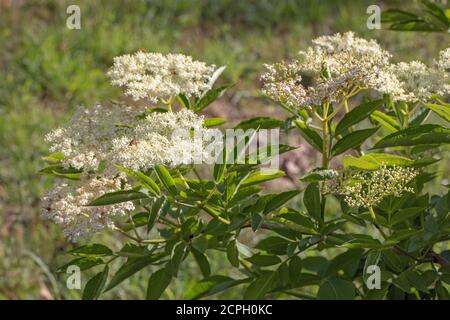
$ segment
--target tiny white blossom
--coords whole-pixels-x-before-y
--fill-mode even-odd
[[[111,192],[120,190],[121,186],[121,182],[120,178],[96,177],[91,177],[84,175],[78,185],[70,185],[63,183],[59,183],[42,198],[42,214],[44,218],[50,219],[55,223],[61,226],[66,237],[73,241],[100,231],[106,228],[110,228],[114,227],[114,218],[122,216],[135,209],[133,203],[129,201],[106,206],[86,206],[91,202],[102,195]]]
[[[68,126],[54,130],[45,137],[50,146],[50,151],[62,154],[63,158],[61,164],[66,168],[75,168],[82,171],[82,177],[77,185],[59,184],[43,197],[43,216],[62,226],[66,236],[72,240],[89,235],[108,227],[114,227],[113,219],[135,209],[131,201],[107,206],[87,207],[89,203],[105,193],[116,191],[128,186],[123,186],[126,176],[116,167],[118,165],[134,170],[147,170],[160,163],[171,167],[196,163],[210,162],[215,155],[207,152],[214,143],[213,150],[221,149],[222,139],[210,141],[211,137],[217,136],[218,130],[205,128],[204,117],[185,109],[178,112],[148,112],[141,108],[113,103],[105,106],[97,104],[92,107],[79,107]],[[145,98],[152,102],[169,99],[181,94],[199,97],[214,84],[214,66],[209,66],[202,62],[195,61],[190,57],[178,54],[139,53],[115,58],[114,65],[108,73],[114,85],[126,88],[126,94],[136,99]]]
[[[211,78],[215,69],[214,65],[210,66],[203,62],[193,60],[192,57],[179,54],[169,54],[165,55],[157,53],[138,52],[132,55],[128,54],[114,58],[114,63],[108,74],[112,81],[113,85],[125,88],[125,94],[132,97],[134,100],[147,99],[153,103],[155,103],[162,99],[168,99],[183,94],[188,97],[193,96],[199,96],[203,93],[211,88]]]
[[[343,75],[348,72],[358,70],[362,72],[361,77],[362,82],[366,76],[370,77],[373,72],[387,65],[391,56],[389,52],[381,48],[379,44],[374,40],[367,40],[362,38],[356,37],[353,32],[347,32],[343,34],[338,33],[330,36],[322,36],[313,40],[313,46],[309,47],[306,51],[300,51],[299,53],[303,68],[313,74],[319,74],[324,63],[329,67],[333,77],[337,77]]]
[[[267,72],[261,77],[264,84],[262,92],[274,100],[293,106],[309,107],[327,102],[335,102],[351,96],[361,89],[372,89],[378,92],[390,94],[395,101],[418,102],[427,102],[434,96],[444,96],[450,92],[450,76],[448,72],[450,68],[450,49],[441,51],[439,60],[434,67],[428,67],[421,62],[416,61],[405,63],[389,64],[391,54],[385,50],[374,40],[367,40],[356,37],[351,31],[343,34],[338,33],[331,36],[323,36],[313,40],[313,44],[304,51],[299,51],[299,58],[289,63],[279,63],[266,66]],[[308,81],[304,81],[305,75]]]
[[[377,91],[378,92],[383,93],[390,94],[394,101],[399,101],[397,100],[407,101],[410,96],[406,93],[402,83],[393,72],[391,66],[381,69],[370,79],[369,83],[369,87]]]
[[[406,167],[389,167],[382,165],[379,170],[371,171],[356,171],[344,172],[340,177],[333,181],[327,186],[328,192],[336,194],[343,195],[346,203],[352,207],[363,207],[368,208],[378,205],[385,197],[390,196],[400,197],[405,192],[414,192],[414,188],[406,186],[418,175],[417,169]]]
[[[443,50],[442,50],[439,55],[439,59],[437,63],[438,68],[442,71],[445,72],[449,72],[450,70],[450,48],[448,48]]]
[[[263,93],[273,99],[293,106],[304,105],[308,105],[307,98],[307,91],[302,84],[302,78],[300,74],[300,68],[296,63],[288,64],[283,62],[272,65],[265,64],[267,71],[261,78],[264,84]]]
[[[92,107],[86,107],[82,106],[78,107],[68,126],[56,129],[49,133],[45,139],[50,145],[50,152],[58,152],[64,155],[66,159],[63,163],[66,167],[73,167],[78,169],[93,170],[97,169],[101,160],[106,160],[110,150],[112,138],[121,134],[129,130],[127,126],[133,122],[135,117],[140,113],[131,107],[114,104],[109,106],[104,106],[96,104]]]
[[[393,96],[394,100],[402,100],[410,102],[425,102],[430,100],[434,95],[443,96],[450,93],[450,87],[449,83],[450,79],[449,74],[437,68],[427,66],[423,63],[418,61],[413,61],[408,63],[402,62],[389,66],[388,71],[400,81],[400,87],[403,92],[400,96],[393,92],[388,92]]]
[[[204,128],[204,117],[196,115],[192,111],[184,109],[178,112],[155,112],[143,115],[131,107],[116,105],[102,107],[97,104],[92,108],[80,107],[76,113],[69,126],[52,131],[46,138],[50,145],[50,152],[60,152],[65,158],[63,162],[64,166],[91,171],[98,170],[100,163],[104,163],[111,173],[115,175],[114,165],[120,165],[135,170],[145,170],[153,167],[157,164],[172,166],[191,164],[197,160],[201,162],[210,160],[205,148],[208,140],[202,138],[211,136],[218,129],[210,129]]]
[[[351,31],[344,34],[336,34],[332,36],[324,36],[313,40],[313,45],[306,50],[299,52],[299,58],[291,63],[279,63],[272,65],[266,65],[267,73],[262,76],[263,85],[263,93],[275,100],[294,106],[308,107],[321,104],[325,102],[335,102],[348,95],[352,95],[359,89],[368,88],[379,81],[379,72],[388,65],[390,54],[384,50],[373,40],[368,41],[354,36]],[[307,76],[307,81],[303,81],[302,75]],[[324,69],[328,75],[324,77]]]
[[[208,156],[205,150],[207,140],[202,137],[207,136],[218,129],[207,129],[203,127],[204,120],[203,116],[199,116],[188,110],[184,109],[179,112],[175,112],[153,113],[138,122],[125,134],[113,140],[109,161],[136,170],[145,170],[153,167],[158,164],[170,166],[184,165],[196,163],[196,159],[200,159],[198,162],[209,161]]]

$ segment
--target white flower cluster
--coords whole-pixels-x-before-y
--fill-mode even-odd
[[[121,178],[91,177],[85,175],[77,186],[61,183],[56,186],[44,196],[42,201],[43,217],[50,219],[55,223],[61,226],[66,237],[73,241],[81,237],[88,236],[103,229],[114,227],[113,217],[122,216],[135,209],[131,201],[105,206],[86,206],[92,201],[106,193],[120,190],[121,186]]]
[[[307,89],[302,84],[302,78],[299,72],[299,66],[295,63],[289,64],[283,62],[272,65],[264,65],[268,71],[260,78],[264,83],[263,93],[275,100],[292,106],[303,105],[310,105],[306,100],[308,97]]]
[[[72,167],[78,169],[93,170],[97,170],[99,165],[102,160],[108,160],[113,138],[122,134],[129,130],[129,126],[140,112],[131,107],[115,104],[108,106],[104,106],[97,104],[92,107],[87,107],[81,106],[77,109],[68,126],[54,130],[48,134],[45,139],[50,145],[50,152],[58,152],[64,155],[65,159],[63,163],[65,167]]]
[[[332,78],[337,78],[342,76],[349,72],[355,73],[358,70],[360,81],[365,81],[370,77],[381,68],[387,65],[391,56],[387,51],[382,49],[378,43],[374,40],[368,41],[364,39],[356,37],[353,32],[347,32],[343,34],[338,33],[331,36],[322,36],[312,41],[313,45],[305,51],[300,51],[299,53],[302,66],[305,71],[316,75],[320,73],[325,63],[330,70]],[[359,84],[364,87],[365,82]]]
[[[385,68],[380,70],[372,79],[370,83],[369,88],[373,89],[380,93],[385,94],[389,94],[394,101],[408,101],[408,96],[405,92],[404,85],[400,79],[395,75],[392,65],[390,65]]]
[[[125,134],[113,139],[110,155],[110,161],[128,168],[136,170],[145,170],[150,168],[157,164],[162,164],[170,166],[184,165],[194,163],[209,162],[214,155],[207,152],[206,145],[216,135],[217,129],[207,129],[203,127],[204,120],[203,116],[199,116],[188,110],[184,109],[179,112],[153,113],[148,116],[139,122]],[[221,141],[213,141],[217,148],[221,148]]]
[[[405,192],[414,192],[413,188],[406,185],[415,178],[418,173],[416,169],[407,167],[389,167],[382,165],[379,170],[371,171],[357,171],[345,172],[328,187],[328,192],[343,195],[346,203],[352,207],[363,207],[367,208],[375,206],[381,202],[384,197],[391,196],[399,197]]]
[[[211,89],[211,78],[215,69],[214,65],[210,66],[203,62],[193,60],[192,57],[179,54],[169,54],[165,55],[158,53],[137,52],[131,55],[125,55],[114,58],[114,64],[108,73],[113,85],[125,88],[125,94],[132,97],[134,100],[147,99],[153,104],[162,99],[168,99],[183,94],[188,97],[193,96],[199,96],[204,92]]]
[[[305,51],[299,51],[299,59],[289,64],[280,63],[273,65],[267,65],[268,72],[261,77],[264,84],[263,93],[275,100],[296,106],[307,106],[318,105],[324,102],[333,102],[359,88],[365,88],[378,82],[379,71],[387,65],[390,57],[389,53],[381,48],[374,40],[369,41],[355,37],[352,32],[320,37],[312,41],[313,45]],[[307,85],[303,83],[301,75],[307,76],[311,83]]]
[[[439,55],[439,59],[437,63],[438,68],[442,71],[450,72],[450,48],[448,48],[446,49],[441,51]]]
[[[401,84],[394,89],[388,88],[384,90],[391,94],[394,100],[401,100],[411,102],[426,102],[435,95],[438,96],[443,96],[450,93],[450,87],[449,83],[450,79],[449,74],[445,71],[435,67],[427,67],[424,63],[417,61],[413,61],[408,63],[402,62],[389,66],[388,71],[391,75],[391,77],[398,79]]]
[[[205,151],[205,146],[216,133],[217,129],[207,129],[203,127],[204,120],[203,116],[198,116],[191,111],[184,109],[179,112],[155,112],[139,116],[135,109],[126,106],[114,105],[107,107],[103,107],[98,104],[92,108],[80,107],[68,127],[56,129],[47,135],[46,139],[50,146],[50,152],[60,152],[66,159],[62,161],[65,167],[72,167],[89,171],[96,171],[101,163],[105,164],[108,170],[115,174],[114,165],[120,165],[135,170],[144,170],[154,167],[157,163],[172,166],[193,163],[196,159],[200,161],[209,161],[208,157],[212,156]]]
[[[272,65],[265,65],[267,72],[261,78],[264,83],[263,93],[272,99],[281,102],[290,106],[297,106],[310,107],[315,105],[319,105],[325,102],[331,102],[336,101],[350,91],[352,88],[351,84],[356,75],[356,72],[349,72],[333,80],[324,81],[323,79],[315,80],[314,84],[310,86],[305,86],[301,75],[302,69],[298,63],[284,64],[286,63],[279,63]]]
[[[78,185],[59,184],[43,198],[43,216],[61,225],[67,237],[73,240],[115,225],[113,219],[135,209],[131,201],[107,206],[90,207],[86,205],[105,193],[121,190],[127,178],[118,170],[117,165],[133,170],[147,170],[158,164],[170,166],[185,165],[196,163],[210,162],[222,148],[222,136],[219,130],[204,128],[204,116],[199,116],[186,109],[176,112],[150,112],[138,107],[113,103],[109,105],[96,104],[92,107],[79,107],[68,126],[54,130],[45,137],[50,146],[50,151],[60,153],[64,158],[60,163],[66,168],[76,168],[83,172]],[[139,52],[134,55],[128,55],[116,58],[113,66],[109,73],[115,85],[126,87],[126,93],[137,99],[146,98],[154,102],[171,98],[181,94],[198,96],[206,90],[210,89],[214,67],[201,62],[193,61],[191,57],[173,54],[164,55]]]
[[[104,193],[120,190],[120,177],[116,164],[134,170],[146,170],[160,164],[171,166],[183,165],[211,160],[216,154],[212,152],[206,152],[205,144],[212,145],[213,151],[220,150],[222,141],[210,140],[216,137],[218,130],[204,128],[204,118],[184,109],[179,112],[170,112],[142,114],[130,107],[119,105],[114,105],[107,107],[98,104],[91,108],[80,107],[68,127],[54,130],[47,137],[52,152],[60,152],[65,158],[61,163],[66,167],[73,167],[84,170],[79,186],[59,185],[44,197],[43,206],[44,216],[51,219],[57,224],[61,224],[67,237],[74,240],[113,225],[112,219],[134,209],[131,202],[103,207],[85,207],[88,203]],[[98,172],[100,178],[89,179],[88,176]]]
[[[427,101],[434,95],[442,96],[449,93],[449,63],[450,49],[442,51],[436,67],[428,67],[419,62],[390,64],[391,54],[385,50],[374,40],[367,40],[356,37],[351,31],[346,33],[320,37],[312,41],[313,45],[306,50],[299,52],[299,58],[290,63],[279,63],[272,65],[266,65],[267,71],[262,77],[264,85],[262,90],[264,94],[275,100],[292,106],[309,107],[327,102],[334,102],[353,95],[360,89],[372,89],[382,93],[390,94],[394,100],[401,100],[410,102]],[[304,81],[303,76],[309,81]]]

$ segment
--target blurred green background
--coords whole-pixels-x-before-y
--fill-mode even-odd
[[[448,45],[448,34],[410,33],[366,29],[367,7],[375,2],[384,10],[391,7],[406,9],[417,6],[415,1],[317,0],[144,0],[126,1],[110,0],[100,1],[0,0],[0,299],[62,299],[79,298],[80,291],[66,289],[65,282],[67,275],[54,272],[65,259],[63,252],[74,245],[63,239],[61,231],[48,221],[42,221],[39,216],[39,201],[43,191],[51,185],[51,181],[36,174],[43,165],[41,158],[48,150],[43,140],[45,134],[68,119],[75,105],[119,98],[119,91],[109,85],[105,72],[112,62],[114,56],[142,49],[161,52],[180,52],[215,65],[228,65],[222,81],[236,83],[229,93],[213,106],[211,114],[236,120],[258,114],[270,114],[278,112],[257,96],[262,65],[293,56],[298,50],[306,47],[311,39],[319,35],[352,30],[363,36],[377,39],[394,54],[394,60],[420,59],[430,64],[440,50]],[[105,296],[109,298],[136,298],[144,296],[148,275],[142,273]],[[180,277],[166,292],[164,298],[180,298],[185,290],[196,280],[197,269],[189,262]],[[79,5],[81,12],[81,30],[70,30],[66,27],[67,7],[73,4]],[[105,233],[99,240],[114,244],[118,240]],[[241,296],[237,289],[219,297],[234,298]],[[213,269],[226,268],[219,256],[214,262]],[[89,277],[83,275],[83,285]]]

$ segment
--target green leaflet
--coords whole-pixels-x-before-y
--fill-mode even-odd
[[[104,270],[100,272],[93,277],[87,282],[83,292],[82,299],[85,300],[94,300],[98,298],[102,292],[107,280],[109,269],[107,265],[104,268]]]
[[[250,129],[267,129],[278,128],[282,126],[284,122],[284,121],[281,120],[268,117],[258,117],[252,119],[243,121],[236,126],[235,125],[235,129],[241,129],[245,130]]]
[[[430,109],[442,118],[448,122],[450,122],[450,105],[446,104],[426,104],[425,106]]]
[[[373,100],[375,101],[370,101],[362,104],[354,108],[343,117],[336,127],[335,134],[338,135],[345,131],[345,130],[358,123],[370,116],[373,111],[380,107],[384,100]]]
[[[439,125],[431,124],[422,125],[398,131],[383,138],[374,145],[372,149],[384,148],[388,147],[407,146],[412,146],[434,144],[445,144],[450,143],[450,129],[443,127]]]
[[[165,267],[151,274],[148,284],[147,289],[147,300],[155,300],[159,298],[168,286],[172,280],[172,276],[170,270],[166,267]]]
[[[171,195],[175,195],[178,193],[175,182],[170,173],[164,166],[160,165],[156,165],[154,169],[159,179],[164,186]]]
[[[326,300],[353,300],[355,296],[355,289],[353,285],[350,281],[338,278],[332,278],[328,279],[325,279],[320,287],[317,295],[319,299]]]
[[[300,133],[305,140],[312,146],[317,150],[320,152],[322,152],[323,143],[322,139],[318,133],[313,130],[309,127],[307,125],[304,121],[298,120],[296,121],[295,122],[296,126],[300,129]]]
[[[147,198],[147,195],[143,193],[133,190],[120,190],[122,191],[118,191],[105,194],[89,203],[88,206],[101,206],[114,204],[119,203],[146,198]]]
[[[350,149],[358,147],[367,139],[375,133],[379,128],[372,128],[368,129],[359,130],[352,132],[345,136],[341,139],[336,142],[331,151],[331,154],[334,156],[341,154]]]
[[[382,164],[389,166],[409,166],[414,165],[415,161],[405,157],[389,154],[377,153],[364,155],[358,158],[348,155],[344,156],[343,162],[344,168],[353,168],[365,170],[375,170],[379,169]]]

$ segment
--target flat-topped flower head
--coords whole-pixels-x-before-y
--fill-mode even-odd
[[[60,183],[45,195],[42,200],[42,213],[43,217],[51,220],[62,227],[65,236],[72,241],[91,235],[104,229],[114,227],[114,219],[118,217],[124,216],[135,208],[131,201],[105,206],[86,206],[91,202],[102,195],[111,192],[120,190],[122,182],[120,178],[97,177],[91,177],[84,175],[77,186]]]
[[[221,147],[221,141],[209,141],[219,130],[204,128],[204,118],[195,114],[191,111],[184,109],[178,112],[152,113],[139,122],[127,133],[113,140],[110,161],[135,170],[140,169],[148,169],[153,167],[158,164],[170,166],[185,165],[200,162],[208,162],[213,155],[209,155],[206,151],[206,145],[210,143],[218,143],[217,149]]]
[[[210,141],[218,129],[208,129],[204,127],[204,117],[196,115],[192,111],[184,109],[178,112],[155,112],[143,115],[130,107],[118,105],[104,106],[96,105],[92,108],[80,107],[68,127],[57,129],[48,134],[46,140],[50,145],[50,152],[59,152],[64,156],[63,165],[87,171],[97,171],[101,163],[106,166],[107,172],[116,173],[113,165],[119,165],[136,170],[151,168],[158,164],[173,166],[211,160],[205,148],[207,144],[220,142]]]
[[[379,81],[379,73],[389,62],[390,54],[384,50],[373,40],[367,40],[356,37],[351,31],[344,34],[336,34],[332,36],[324,36],[313,40],[313,45],[304,51],[299,51],[299,58],[290,63],[279,63],[272,65],[266,65],[267,73],[262,76],[263,85],[263,93],[275,100],[292,106],[309,107],[327,102],[335,102],[347,96],[353,95],[359,89],[369,88]],[[303,74],[309,80],[307,84],[302,79]]]
[[[449,74],[436,67],[429,67],[419,61],[413,61],[408,63],[402,62],[391,65],[387,71],[397,78],[400,83],[399,87],[403,92],[400,96],[394,92],[390,92],[387,90],[392,96],[394,100],[401,100],[409,102],[427,102],[434,96],[443,96],[450,93],[450,87],[449,83],[450,79]]]
[[[367,40],[362,38],[356,37],[353,32],[347,32],[343,34],[338,33],[330,36],[322,36],[317,38],[312,41],[313,45],[305,51],[300,51],[299,54],[304,69],[316,74],[320,72],[325,62],[330,69],[332,77],[337,77],[343,75],[348,72],[358,70],[365,71],[368,73],[378,70],[388,64],[391,56],[386,50],[382,49],[378,43],[374,40]]]
[[[263,93],[272,99],[291,106],[306,105],[307,92],[302,83],[302,78],[300,74],[301,70],[300,66],[294,62],[289,64],[284,62],[280,62],[272,65],[264,65],[268,71],[260,77],[263,82]]]
[[[378,205],[385,197],[390,196],[400,197],[404,192],[414,192],[413,188],[408,186],[408,183],[412,181],[418,174],[417,169],[406,167],[389,167],[382,165],[378,170],[372,171],[344,171],[339,178],[333,181],[327,187],[329,192],[335,194],[343,195],[346,203],[352,207],[361,207],[368,208]]]
[[[111,79],[113,85],[124,88],[126,95],[131,97],[135,100],[146,99],[153,103],[183,94],[188,97],[193,96],[197,97],[211,88],[211,78],[215,70],[215,66],[207,64],[203,62],[193,60],[192,57],[179,54],[169,54],[165,55],[157,53],[136,52],[138,53],[125,55],[114,58],[114,63],[108,74]]]
[[[421,62],[415,61],[408,63],[403,62],[395,64],[389,64],[391,55],[374,40],[368,40],[356,37],[351,31],[343,34],[338,33],[330,36],[324,36],[314,39],[311,46],[304,51],[299,51],[299,58],[289,63],[280,63],[266,66],[268,72],[261,77],[264,83],[262,92],[274,100],[293,106],[308,107],[347,99],[362,89],[372,89],[380,93],[391,95],[394,101],[418,102],[428,102],[435,96],[444,96],[450,93],[450,76],[448,72],[450,68],[450,49],[441,51],[439,58],[434,67],[429,67]],[[304,83],[303,78],[308,77],[308,83]]]
[[[102,160],[107,160],[111,146],[111,140],[129,130],[128,125],[132,124],[139,112],[134,108],[122,105],[114,104],[106,106],[96,104],[91,107],[79,106],[72,118],[68,126],[56,129],[49,133],[45,139],[50,145],[50,152],[59,152],[66,158],[62,163],[67,167],[72,167],[77,169],[96,170]]]
[[[437,65],[440,70],[444,72],[450,72],[450,48],[449,48],[442,50],[439,54],[439,60],[437,61]]]

